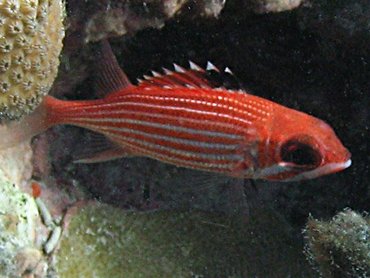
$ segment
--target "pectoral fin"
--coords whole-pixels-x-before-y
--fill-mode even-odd
[[[75,163],[81,163],[88,164],[104,162],[112,160],[119,159],[124,157],[128,157],[132,156],[132,154],[121,148],[112,148],[114,149],[109,149],[101,152],[95,153],[90,156],[89,156],[72,161]]]
[[[122,146],[121,146],[116,143],[109,140],[103,135],[95,133],[92,133],[88,142],[84,144],[84,149],[78,153],[74,155],[75,158],[73,162],[76,163],[85,163],[87,164],[104,162],[112,160],[119,159],[125,157],[131,157],[135,155],[131,151],[126,149]]]

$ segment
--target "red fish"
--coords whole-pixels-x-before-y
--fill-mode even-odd
[[[112,142],[112,148],[96,155],[79,161],[87,163],[103,161],[126,156],[144,156],[179,166],[200,170],[219,173],[237,178],[260,179],[286,181],[308,179],[336,172],[349,167],[351,163],[349,151],[344,147],[330,126],[322,121],[309,115],[283,106],[263,98],[245,92],[213,87],[206,77],[206,71],[191,62],[189,70],[175,65],[174,71],[165,70],[162,74],[155,72],[137,85],[132,84],[120,68],[108,44],[104,44],[102,58],[100,62],[101,73],[98,82],[101,89],[109,94],[102,99],[83,101],[64,101],[48,96],[35,114],[20,123],[14,124],[9,134],[3,134],[0,146],[8,146],[40,132],[51,126],[59,124],[68,124],[83,127],[102,134]],[[209,70],[216,70],[211,64]]]

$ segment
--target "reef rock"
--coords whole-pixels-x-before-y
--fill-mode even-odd
[[[286,226],[279,223],[283,220],[270,211],[257,214],[249,220],[242,216],[231,217],[218,214],[195,211],[186,212],[176,211],[158,211],[149,213],[124,211],[110,206],[97,203],[80,203],[68,211],[64,221],[64,232],[59,248],[55,253],[56,263],[55,267],[56,273],[60,277],[219,277],[281,277],[285,276],[298,277],[311,277],[309,269],[297,248],[293,247],[296,243]],[[270,248],[266,253],[266,246]]]
[[[29,195],[21,191],[18,186],[11,182],[4,176],[0,170],[0,277],[20,277],[23,273],[32,271],[38,264],[41,258],[41,254],[35,246],[39,215],[37,206],[33,198]]]
[[[281,12],[290,10],[294,9],[298,7],[302,4],[303,0],[249,0],[251,6],[254,12],[259,13],[264,13]]]
[[[191,17],[218,17],[226,2],[221,0],[207,0],[197,1],[192,3],[186,0],[174,0],[166,1],[156,0],[143,2],[141,1],[109,1],[105,0],[94,2],[69,1],[69,9],[71,14],[80,15],[70,18],[71,32],[77,32],[83,37],[85,42],[95,42],[104,38],[121,36],[128,34],[133,34],[140,30],[147,28],[162,28],[167,20],[172,18],[188,8],[192,10]],[[71,40],[78,40],[78,36],[73,36]]]
[[[333,277],[370,277],[370,217],[361,215],[349,209],[347,209],[334,217],[331,221],[326,222],[310,218],[306,226],[305,232],[307,243],[307,255],[311,262],[317,265],[322,276],[330,278]]]
[[[32,176],[33,167],[32,164],[32,150],[29,142],[25,142],[15,147],[5,149],[0,151],[0,173],[10,182],[17,185],[17,186],[24,187]],[[0,127],[0,132],[7,132],[7,130],[4,131],[3,127]]]

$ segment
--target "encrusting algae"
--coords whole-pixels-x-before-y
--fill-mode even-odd
[[[51,87],[56,76],[59,63],[59,57],[62,47],[62,40],[64,36],[63,17],[64,19],[64,4],[62,0],[0,0],[0,120],[6,120],[19,119],[23,114],[28,114],[34,110],[48,92]]]
[[[4,172],[0,169],[0,277],[20,277],[24,270],[29,267],[29,250],[32,254],[33,258],[38,252],[35,246],[35,242],[39,215],[37,207],[32,197],[27,194],[22,192],[18,186],[10,182],[5,176]]]
[[[307,245],[306,246],[306,254],[308,258],[313,265],[318,267],[318,270],[323,277],[357,277],[370,277],[370,217],[366,214],[362,215],[350,209],[346,209],[339,213],[330,221],[321,221],[310,217],[306,226],[305,233]]]
[[[57,278],[94,277],[236,277],[313,277],[308,265],[291,235],[291,229],[271,210],[255,211],[248,221],[241,215],[234,216],[198,211],[166,211],[144,212],[124,211],[105,204],[93,202],[80,202],[68,210],[64,219],[64,228],[62,238],[57,249],[53,254],[54,267]]]

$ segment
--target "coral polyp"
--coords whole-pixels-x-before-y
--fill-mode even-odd
[[[5,0],[0,2],[0,120],[6,120],[19,119],[20,117],[33,111],[41,101],[43,96],[47,94],[51,87],[57,74],[59,63],[59,55],[62,48],[62,40],[64,36],[63,17],[64,19],[64,4],[62,0]]]

